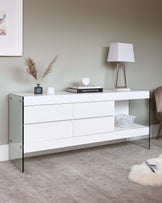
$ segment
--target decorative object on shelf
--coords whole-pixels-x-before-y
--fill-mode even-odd
[[[38,77],[38,69],[34,61],[29,57],[25,59],[25,65],[27,66],[26,73],[33,77],[37,82],[37,87],[34,88],[34,93],[37,94],[41,94],[43,93],[43,89],[44,88],[40,87],[40,82],[50,73],[51,73],[53,65],[57,59],[58,58],[58,54],[51,62],[48,66],[44,73],[40,79]]]
[[[107,60],[109,62],[117,62],[117,73],[116,77],[115,88],[118,90],[129,90],[131,89],[127,87],[126,71],[125,68],[125,62],[135,62],[133,46],[133,44],[121,43],[112,43],[111,42],[110,47]],[[118,84],[119,74],[120,67],[124,68],[123,69],[124,79],[124,84],[123,86],[119,86]]]
[[[99,86],[86,86],[80,85],[82,86],[72,86],[67,88],[68,93],[69,92],[76,93],[94,93],[103,92],[103,88]]]
[[[90,85],[90,78],[86,77],[84,78],[82,78],[80,84],[77,86],[72,86],[67,88],[68,93],[69,92],[76,93],[92,93],[103,92],[103,88],[100,86]]]
[[[149,159],[141,164],[132,166],[128,178],[133,182],[146,186],[162,186],[162,153],[159,157],[155,158]]]
[[[135,120],[136,116],[124,114],[119,114],[115,116],[115,123],[118,127],[127,128],[125,127],[130,127],[132,124],[133,126],[133,124]]]
[[[39,86],[41,85],[39,84],[38,83],[36,87],[34,87],[34,94],[42,94],[43,92],[43,88]]]
[[[23,0],[0,0],[0,56],[22,56],[22,52],[23,42],[22,44],[23,38]]]
[[[56,94],[55,93],[55,88],[53,87],[48,87],[47,92],[47,94],[52,95]]]
[[[82,78],[81,83],[81,84],[85,86],[89,85],[90,81],[90,78],[86,77],[87,78]]]

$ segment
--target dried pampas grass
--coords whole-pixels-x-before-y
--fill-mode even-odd
[[[28,58],[25,58],[25,65],[27,66],[26,73],[33,77],[37,82],[38,80],[38,69],[34,61],[30,57],[26,57]],[[59,56],[58,54],[51,62],[48,66],[43,75],[41,78],[41,79],[45,78],[48,74],[52,72],[52,69],[53,65],[56,61]]]
[[[35,62],[29,57],[25,59],[25,65],[27,66],[26,73],[30,75],[36,80],[37,80],[37,71],[38,73],[37,68]]]
[[[44,73],[42,77],[43,78],[50,73],[51,73],[53,65],[59,56],[58,54],[51,62]]]

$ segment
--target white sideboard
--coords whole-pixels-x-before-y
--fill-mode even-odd
[[[115,127],[114,120],[115,114],[122,113],[129,114],[129,100],[149,99],[150,95],[149,91],[137,91],[135,90],[120,92],[108,90],[101,93],[91,93],[79,94],[63,92],[56,93],[55,95],[36,95],[29,93],[16,94],[10,94],[9,99],[9,132],[10,160],[15,166],[24,171],[24,154],[34,152],[82,145],[126,138],[138,137],[144,135],[149,135],[149,126],[146,126],[135,124],[128,128],[123,128]]]

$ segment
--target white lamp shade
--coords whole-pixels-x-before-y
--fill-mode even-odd
[[[110,62],[135,62],[135,61],[134,55],[133,44],[121,43],[111,43],[110,46],[108,57],[107,61]]]

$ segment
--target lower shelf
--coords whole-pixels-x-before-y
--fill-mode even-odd
[[[127,138],[136,137],[144,135],[148,135],[149,133],[149,126],[145,126],[137,124],[133,124],[131,127],[127,128],[116,127],[115,130],[115,132],[114,133],[120,137],[123,138]]]
[[[66,138],[62,139],[49,140],[47,141],[32,143],[31,144],[27,146],[25,144],[25,147],[24,152],[27,153],[39,151],[54,149],[62,148],[80,145],[95,143],[99,142],[115,140],[127,138],[139,137],[145,135],[149,135],[149,127],[136,124],[135,124],[128,128],[122,128],[116,127],[114,132],[110,133],[107,133],[90,135]]]

